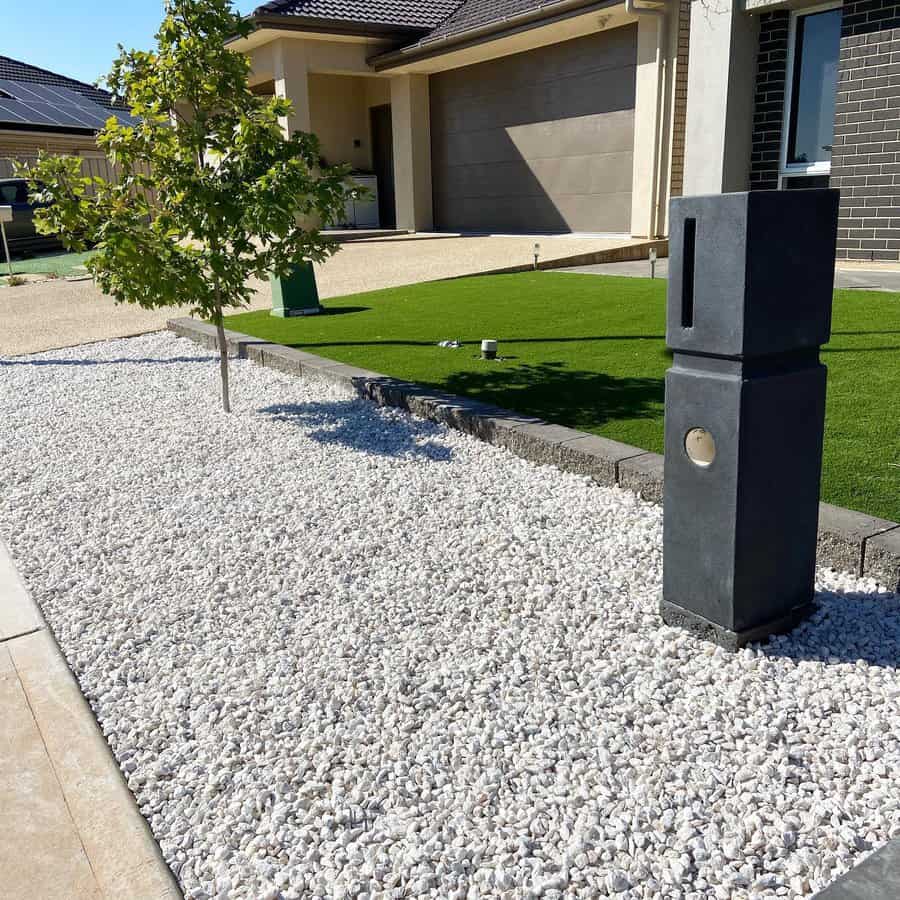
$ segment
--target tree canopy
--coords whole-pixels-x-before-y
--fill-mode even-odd
[[[43,154],[25,174],[40,185],[39,199],[49,204],[37,213],[39,230],[59,234],[69,250],[95,249],[87,265],[101,289],[118,300],[150,308],[184,304],[218,326],[223,364],[223,400],[228,410],[227,361],[222,320],[224,307],[245,305],[252,298],[251,278],[286,274],[295,263],[323,260],[337,248],[313,223],[327,224],[337,219],[352,191],[345,168],[321,168],[318,140],[311,134],[299,132],[286,136],[279,121],[290,113],[289,100],[257,95],[249,87],[250,60],[227,46],[230,39],[249,35],[254,27],[235,13],[229,0],[167,0],[154,51],[121,50],[105,83],[118,101],[130,110],[135,122],[127,125],[111,117],[96,139],[118,175],[114,181],[83,175],[81,159]]]

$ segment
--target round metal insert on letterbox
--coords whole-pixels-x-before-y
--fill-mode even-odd
[[[693,463],[701,467],[708,467],[714,461],[716,453],[715,442],[711,433],[702,427],[694,427],[687,432],[684,443],[686,454]]]

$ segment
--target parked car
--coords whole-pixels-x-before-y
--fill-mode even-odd
[[[26,254],[60,248],[61,244],[58,237],[41,235],[36,230],[34,219],[34,211],[42,205],[33,201],[30,196],[28,182],[21,178],[0,178],[0,206],[12,206],[13,220],[5,225],[7,237],[11,254]],[[2,247],[0,247],[0,258],[2,258]]]

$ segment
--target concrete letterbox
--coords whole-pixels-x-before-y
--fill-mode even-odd
[[[675,199],[671,206],[667,342],[675,357],[666,377],[664,577],[661,611],[665,622],[684,626],[733,649],[792,627],[809,610],[813,595],[824,416],[826,372],[818,357],[819,347],[829,339],[839,192],[830,190],[800,190],[788,192],[758,192]]]

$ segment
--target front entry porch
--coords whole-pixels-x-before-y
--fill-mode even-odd
[[[378,75],[365,62],[373,50],[371,43],[343,42],[285,37],[267,43],[252,51],[253,90],[291,99],[294,113],[282,123],[287,134],[299,130],[316,133],[321,145],[322,162],[328,165],[348,164],[367,187],[377,178],[375,209],[367,210],[364,226],[409,231],[430,231],[434,226],[431,193],[431,144],[428,78],[422,75]],[[354,225],[351,211],[345,224]]]

